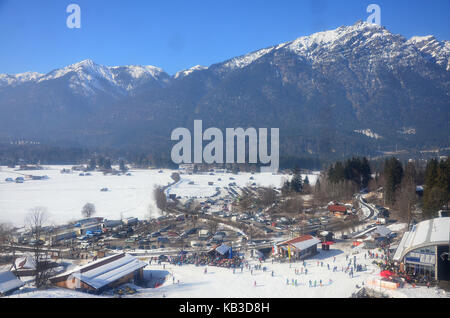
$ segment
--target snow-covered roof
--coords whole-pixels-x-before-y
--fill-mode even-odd
[[[215,249],[215,250],[222,255],[223,255],[229,251],[230,250],[230,246],[226,245],[227,244],[223,244],[219,246]]]
[[[3,294],[18,288],[26,284],[16,277],[13,273],[9,271],[4,271],[6,272],[0,272],[0,293]]]
[[[122,253],[124,254],[114,255],[110,256],[77,268],[69,272],[67,272],[57,276],[58,277],[62,277],[66,276],[70,277],[74,277],[94,288],[99,289],[137,270],[146,266],[148,264],[128,254]]]
[[[314,237],[311,238],[311,239],[295,243],[289,245],[296,247],[295,248],[299,250],[303,250],[313,246],[321,242],[318,238]]]
[[[450,217],[446,217],[442,218],[437,218],[420,222],[414,226],[411,231],[405,232],[403,237],[394,255],[394,260],[400,261],[409,251],[422,247],[437,245],[449,244],[450,238]]]
[[[384,226],[380,226],[376,227],[376,228],[374,232],[374,234],[377,234],[384,237],[389,236],[392,232],[391,230]]]

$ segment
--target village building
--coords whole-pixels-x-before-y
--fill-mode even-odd
[[[131,226],[136,225],[138,223],[138,219],[134,217],[130,217],[125,219],[124,218],[123,223],[124,225]]]
[[[284,258],[289,258],[292,260],[301,260],[317,254],[317,244],[322,242],[321,240],[311,235],[304,235],[276,244],[274,248],[274,254],[279,257]]]
[[[336,217],[344,217],[348,214],[347,209],[348,208],[344,205],[333,204],[328,206],[328,210],[330,213],[331,214]]]
[[[92,262],[51,278],[50,281],[53,285],[64,288],[73,289],[96,293],[100,293],[108,289],[113,288],[126,283],[133,282],[138,282],[143,280],[143,268],[148,264],[126,253],[122,253],[106,257]]]

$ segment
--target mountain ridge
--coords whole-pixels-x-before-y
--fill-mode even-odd
[[[178,72],[171,76],[156,66],[102,66],[88,59],[43,75],[36,73],[17,74],[16,83],[10,75],[0,74],[0,110],[5,116],[0,122],[0,140],[8,140],[14,137],[38,136],[46,142],[69,141],[85,145],[113,145],[117,147],[166,149],[170,144],[170,131],[178,127],[191,127],[194,119],[204,119],[204,125],[222,128],[231,127],[279,127],[282,148],[288,155],[297,154],[340,156],[353,153],[374,154],[380,149],[394,149],[398,146],[413,149],[420,149],[432,146],[448,146],[448,111],[450,104],[449,41],[440,42],[432,36],[406,38],[401,35],[391,33],[386,28],[358,21],[353,25],[316,33],[239,56],[206,67],[198,66]]]

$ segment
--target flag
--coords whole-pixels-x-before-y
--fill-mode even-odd
[[[289,262],[291,259],[291,252],[290,245],[288,245],[288,250]]]
[[[232,259],[232,247],[230,247],[229,254],[229,259]]]

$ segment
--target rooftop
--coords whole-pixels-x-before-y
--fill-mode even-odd
[[[414,249],[427,246],[449,244],[450,240],[450,217],[445,217],[443,218],[437,218],[420,222],[413,227],[411,231],[405,232],[403,237],[398,247],[394,256],[394,260],[401,261],[405,254]]]

